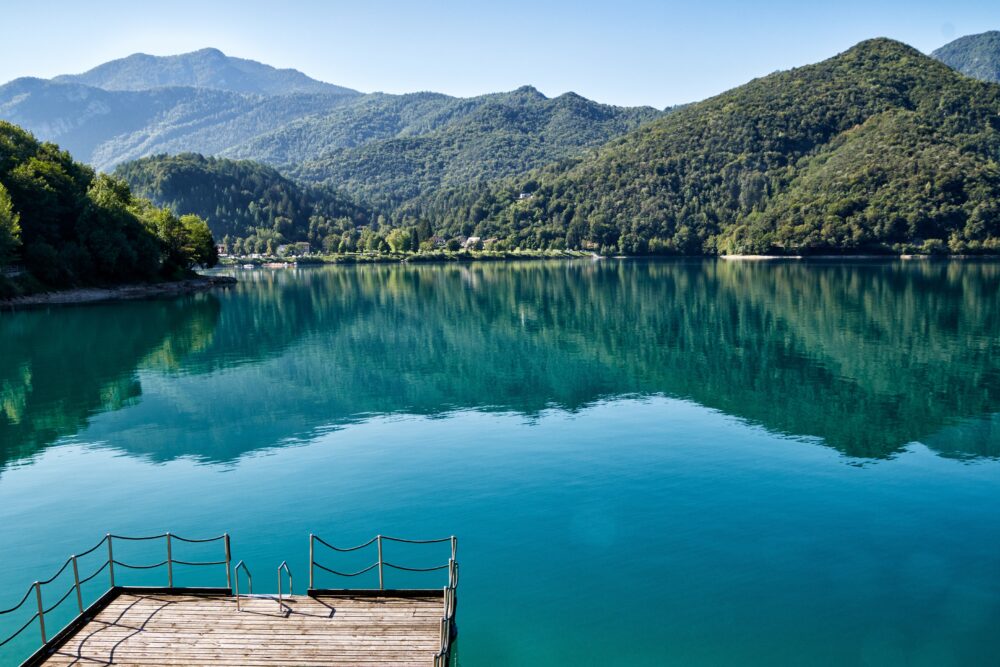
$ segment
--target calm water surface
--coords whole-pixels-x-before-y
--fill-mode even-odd
[[[461,563],[459,665],[997,665],[1000,650],[1000,263],[773,263],[590,261],[466,266],[377,266],[243,272],[233,290],[184,298],[0,315],[0,609],[16,604],[30,582],[50,576],[70,553],[82,551],[107,533],[233,534],[234,557],[245,559],[255,574],[255,593],[270,590],[278,563],[287,558],[301,589],[306,579],[309,532],[347,546],[379,533],[418,537],[458,534]],[[32,628],[0,652],[0,664],[13,664],[32,650],[38,629]],[[121,557],[151,564],[163,554],[138,544]],[[221,584],[221,571],[179,572],[190,583]],[[163,570],[119,575],[126,583],[161,582]],[[399,552],[398,560],[431,564],[440,554]],[[26,620],[0,616],[0,638]]]

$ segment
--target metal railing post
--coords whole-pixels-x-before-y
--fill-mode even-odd
[[[281,575],[283,569],[288,576],[289,582],[289,597],[291,598],[294,594],[293,576],[290,569],[287,565],[287,561],[283,561],[278,567],[277,574],[278,582],[278,594],[279,614],[283,608],[282,579]]]
[[[173,588],[172,546],[171,539],[171,535],[168,531],[166,534],[167,560],[168,580],[168,588]]]
[[[457,537],[452,535],[451,540],[451,560],[456,560],[457,556]]]
[[[230,537],[228,533],[224,533],[225,556],[226,578],[227,588],[232,589],[231,570],[231,550]]]
[[[115,584],[114,567],[114,561],[113,548],[112,544],[113,540],[112,536],[109,532],[106,536],[108,544],[108,558],[109,568],[110,586],[113,590],[116,586]]]
[[[241,607],[239,587],[239,572],[241,568],[244,570],[247,576],[248,588],[248,595],[252,595],[253,588],[252,585],[252,575],[249,569],[245,564],[241,559],[234,568],[233,572],[237,610],[241,612]]]
[[[383,565],[383,548],[382,535],[377,535],[378,562],[379,590],[384,590]]]
[[[34,584],[36,595],[40,631],[42,643],[43,645],[47,643],[47,639],[45,627],[44,612],[44,608],[42,600],[41,585],[37,580]]]
[[[76,590],[76,595],[78,603],[79,612],[82,614],[84,610],[82,599],[82,595],[78,567],[78,563],[76,555],[71,556],[74,579],[74,583]]]
[[[315,536],[310,533],[309,540],[309,589],[314,589],[314,550]]]

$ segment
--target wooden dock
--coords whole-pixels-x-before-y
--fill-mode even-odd
[[[309,587],[306,595],[293,596],[292,573],[285,561],[277,567],[277,593],[254,596],[251,572],[243,560],[233,567],[229,534],[198,540],[168,534],[133,537],[108,534],[93,548],[69,558],[51,578],[33,583],[15,606],[0,610],[0,619],[16,630],[0,639],[0,651],[34,627],[41,642],[36,651],[22,662],[0,652],[0,662],[25,667],[83,665],[264,667],[282,665],[320,666],[369,665],[376,667],[447,667],[451,662],[456,620],[458,572],[456,537],[417,541],[379,535],[363,544],[341,549],[314,535],[309,536]],[[225,577],[225,586],[198,588],[178,586],[174,576],[176,566],[211,568]],[[116,558],[116,544],[165,546],[165,561],[150,563],[129,563]],[[385,585],[393,571],[403,571],[408,577],[447,576],[441,588],[390,588]],[[446,548],[447,562],[441,565],[400,565],[405,549],[424,549]],[[166,587],[123,585],[123,575],[135,571],[164,571]],[[75,604],[78,612],[70,623],[53,634],[45,621],[59,606]],[[363,561],[367,552],[375,561],[358,571],[343,572],[329,566],[340,557],[350,553]],[[356,581],[365,576],[377,578],[378,588],[320,588],[316,581]],[[216,543],[221,547],[220,560],[189,560],[185,550]],[[81,576],[80,559],[87,556],[93,569]],[[95,598],[87,593],[96,585],[104,591]],[[103,564],[93,565],[95,558],[103,558]],[[241,596],[241,579],[247,584]]]
[[[380,667],[430,667],[440,648],[440,622],[443,610],[442,597],[363,597],[323,595],[285,597],[280,606],[274,598],[243,598],[238,612],[234,596],[121,592],[91,619],[74,632],[39,665],[51,666],[90,665],[123,665],[135,666],[168,665],[200,666],[205,665],[262,667],[284,665],[376,665]]]

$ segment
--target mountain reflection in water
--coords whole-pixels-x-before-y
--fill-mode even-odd
[[[158,461],[186,456],[209,462],[231,461],[250,451],[300,441],[319,431],[385,414],[440,415],[462,410],[514,412],[532,416],[549,409],[573,411],[618,397],[660,395],[689,400],[784,435],[805,437],[854,457],[887,458],[918,440],[944,457],[1000,457],[1000,264],[988,262],[833,262],[621,261],[451,265],[382,265],[243,272],[235,289],[177,299],[0,314],[0,468],[74,436]]]

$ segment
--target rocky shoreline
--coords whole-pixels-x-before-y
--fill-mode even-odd
[[[159,283],[135,284],[106,288],[82,288],[35,294],[0,301],[0,310],[5,310],[62,305],[70,305],[173,296],[198,292],[220,287],[228,287],[237,283],[237,279],[227,276],[200,276],[190,279]]]

